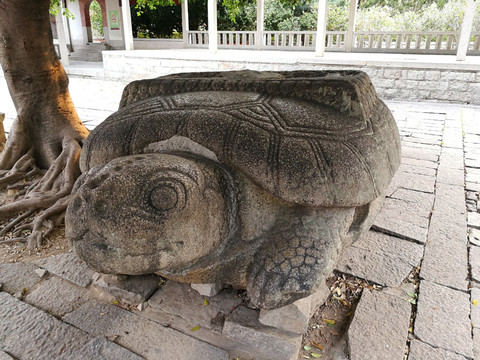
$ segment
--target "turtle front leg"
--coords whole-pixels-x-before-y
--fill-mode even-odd
[[[331,273],[336,262],[353,217],[354,208],[346,208],[310,210],[302,208],[293,210],[278,220],[274,229],[263,239],[264,243],[256,253],[248,272],[248,279],[247,290],[254,305],[260,308],[267,309],[279,308],[311,294]]]

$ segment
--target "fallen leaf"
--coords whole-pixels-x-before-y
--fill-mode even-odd
[[[114,300],[113,299],[112,304],[117,305],[120,303],[116,300]]]
[[[200,329],[200,326],[198,325],[194,327],[190,330],[192,331],[196,331]]]
[[[312,345],[319,349],[324,350],[324,347],[321,345],[317,343],[313,342],[312,341]]]
[[[323,319],[323,320],[326,324],[331,326],[335,325],[336,321],[335,323],[335,320]]]
[[[478,300],[476,299],[475,298],[472,302],[473,305],[476,306],[478,305]]]
[[[205,306],[209,305],[209,303],[208,299],[204,298],[203,305]]]
[[[312,348],[306,345],[304,346],[304,350],[308,351],[312,350],[310,349]]]
[[[323,355],[316,353],[311,353],[311,356],[315,358],[319,358]]]
[[[310,359],[310,357],[305,355],[303,355],[302,358],[306,359]]]

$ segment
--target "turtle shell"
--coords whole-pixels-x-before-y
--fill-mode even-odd
[[[359,72],[257,73],[247,72],[180,75],[135,83],[125,90],[120,109],[92,131],[83,148],[81,160],[82,172],[125,155],[142,153],[149,145],[178,136],[186,137],[212,151],[219,161],[234,172],[240,171],[260,186],[285,201],[312,206],[361,206],[377,198],[387,187],[400,162],[400,140],[395,122],[387,107],[377,96],[366,74]]]

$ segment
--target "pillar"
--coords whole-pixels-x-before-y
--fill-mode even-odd
[[[264,0],[257,0],[257,10],[256,23],[256,27],[255,44],[257,49],[261,49],[263,45],[263,41],[264,21]]]
[[[315,55],[323,58],[325,51],[326,26],[327,23],[328,3],[327,0],[319,0],[318,6],[317,27],[317,32],[315,50]]]
[[[216,53],[218,49],[218,42],[217,37],[218,39],[217,22],[217,0],[208,0],[208,31],[209,53]]]
[[[355,27],[356,13],[358,4],[358,0],[350,0],[349,17],[347,28],[347,31],[345,41],[345,51],[347,52],[351,52],[353,47],[354,47],[354,35]]]
[[[63,10],[61,7],[60,10],[58,14],[57,14],[55,18],[56,22],[57,33],[59,45],[60,58],[62,64],[65,66],[69,65],[69,52],[67,47],[66,40],[64,25],[63,20],[63,13],[62,15]],[[62,4],[61,1],[60,4]]]
[[[133,40],[133,36],[131,19],[130,2],[129,0],[121,0],[122,8],[122,22],[123,32],[124,38],[125,50],[132,50],[134,49]]]
[[[457,52],[456,61],[465,61],[470,42],[470,39],[473,22],[476,11],[477,2],[474,0],[467,0],[467,3],[464,18],[462,24],[460,36],[459,40],[457,44]]]
[[[182,28],[183,44],[184,48],[188,47],[189,43],[189,33],[188,35],[189,30],[189,26],[188,7],[188,0],[185,0],[181,1],[182,22]]]

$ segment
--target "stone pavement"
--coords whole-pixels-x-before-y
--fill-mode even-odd
[[[346,275],[366,279],[378,285],[374,291],[364,290],[346,335],[348,346],[334,359],[480,359],[480,108],[433,103],[411,103],[389,102],[400,129],[403,147],[402,164],[388,191],[386,202],[371,231],[342,254],[336,269]],[[160,285],[160,279],[153,276],[127,280],[96,275],[70,253],[29,263],[0,264],[0,359],[224,359],[238,357],[245,359],[297,359],[302,337],[312,313],[324,299],[314,297],[300,301],[280,311],[264,313],[251,309],[242,297],[228,289],[210,297],[201,295],[189,286],[169,281]],[[116,108],[123,84],[104,80],[71,78],[72,93],[82,118],[87,119],[92,127]],[[1,106],[7,107],[7,118],[14,118],[1,90],[5,88],[0,79]]]

